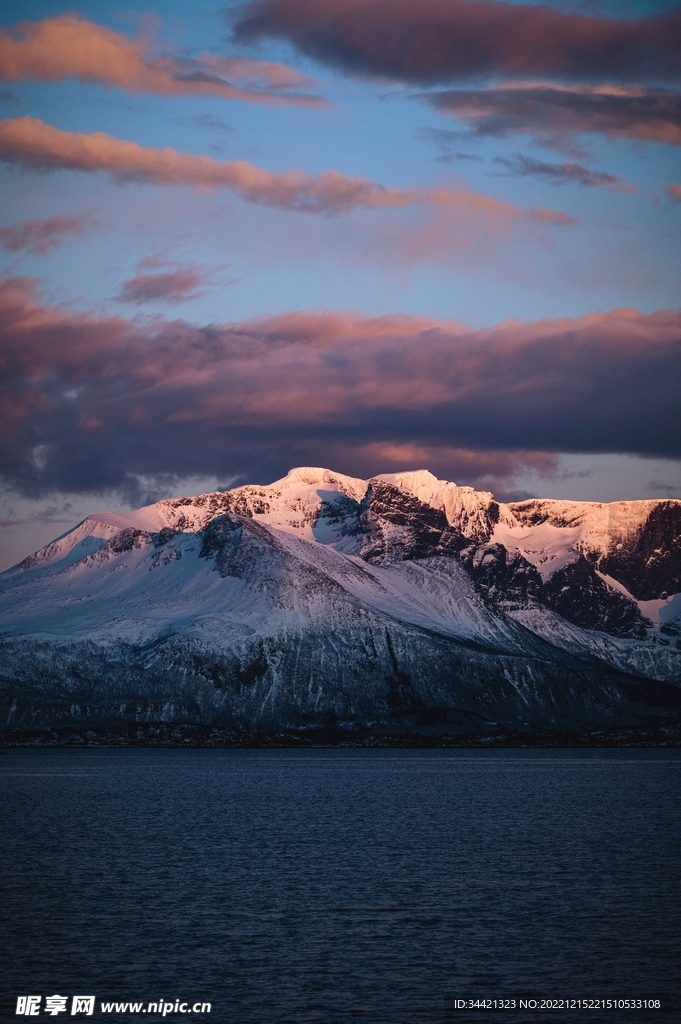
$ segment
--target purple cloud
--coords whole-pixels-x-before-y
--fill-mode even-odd
[[[179,303],[200,297],[203,293],[200,289],[200,285],[209,285],[213,283],[214,272],[210,269],[194,267],[189,267],[160,273],[146,274],[139,273],[123,283],[118,296],[119,301],[141,305],[145,303],[159,300],[171,303]]]
[[[51,249],[60,245],[67,235],[85,231],[89,225],[89,216],[59,216],[37,221],[23,221],[7,227],[0,228],[0,247],[10,252],[18,252],[23,250],[35,255],[44,255]]]
[[[494,162],[506,167],[505,175],[540,178],[556,185],[572,183],[587,187],[604,186],[617,191],[636,192],[637,188],[614,175],[604,172],[594,171],[580,164],[572,162],[550,163],[520,154],[508,158],[497,156]]]
[[[124,487],[136,476],[207,474],[271,480],[294,464],[332,464],[341,471],[366,475],[393,467],[423,465],[464,483],[525,464],[550,466],[557,452],[623,452],[668,458],[681,458],[681,313],[620,310],[586,317],[528,323],[507,322],[486,330],[473,330],[452,322],[405,316],[366,317],[344,313],[295,313],[242,323],[201,327],[157,318],[148,323],[73,313],[41,303],[28,279],[6,279],[0,287],[0,473],[7,484],[26,494]]]
[[[253,0],[238,8],[232,32],[236,40],[248,41],[266,37],[286,40],[304,54],[350,73],[387,77],[413,83],[433,84],[487,75],[544,77],[557,76],[564,79],[602,81],[628,81],[643,79],[678,81],[681,77],[681,55],[678,42],[681,25],[681,9],[677,6],[664,13],[625,19],[563,12],[547,5],[514,4],[492,0],[419,0],[320,0]]]
[[[466,123],[468,130],[466,137],[504,137],[515,134],[530,135],[540,142],[560,148],[574,148],[574,139],[582,133],[601,133],[612,137],[681,146],[681,96],[674,90],[633,86],[570,86],[542,83],[520,83],[482,89],[454,89],[421,94],[420,98],[442,113],[449,114]]]

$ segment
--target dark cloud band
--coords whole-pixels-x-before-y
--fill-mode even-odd
[[[526,83],[483,89],[453,89],[422,94],[421,98],[440,112],[449,114],[466,123],[471,135],[501,137],[516,134],[530,135],[555,144],[583,133],[601,133],[614,137],[681,146],[681,94],[669,89],[634,87],[615,87],[565,86]]]
[[[389,0],[253,0],[240,9],[233,31],[236,40],[251,40],[263,37],[286,39],[303,53],[348,72],[390,77],[413,83],[431,84],[459,80],[481,75],[547,76],[596,81],[662,80],[675,81],[681,77],[681,7],[676,6],[668,12],[630,20],[565,13],[545,5],[516,4],[489,0]]]
[[[480,462],[515,458],[514,453],[610,452],[681,458],[681,314],[664,312],[648,316],[629,309],[580,319],[504,324],[477,332],[453,323],[400,316],[369,319],[347,314],[289,314],[260,321],[200,328],[178,321],[129,322],[122,318],[103,319],[40,304],[29,280],[13,278],[0,287],[0,471],[7,483],[30,495],[55,490],[86,491],[123,486],[131,476],[210,474],[266,480],[294,464],[332,464],[343,472],[373,473],[395,463],[427,462],[442,472],[463,453],[479,452]]]

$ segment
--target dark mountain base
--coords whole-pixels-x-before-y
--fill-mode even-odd
[[[637,726],[578,731],[540,730],[529,732],[503,730],[489,735],[455,735],[437,732],[345,730],[331,726],[300,731],[276,731],[218,728],[202,725],[179,725],[164,723],[126,723],[108,727],[54,729],[15,731],[0,731],[0,747],[51,747],[90,748],[94,747],[232,748],[518,748],[681,747],[681,723],[662,719],[650,719]]]

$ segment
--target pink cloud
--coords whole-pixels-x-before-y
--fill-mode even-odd
[[[540,451],[461,448],[434,444],[416,444],[408,442],[375,442],[357,448],[352,452],[359,475],[371,476],[379,464],[387,472],[421,468],[427,466],[437,475],[467,483],[474,481],[476,486],[491,490],[497,497],[513,488],[519,475],[530,473],[546,478],[552,478],[558,474],[559,460],[555,454]]]
[[[60,489],[80,492],[125,485],[127,478],[162,474],[273,477],[295,464],[332,464],[342,471],[367,475],[393,468],[427,466],[461,482],[510,479],[519,471],[553,472],[558,452],[621,452],[671,458],[681,458],[681,313],[664,311],[649,315],[625,308],[580,318],[504,323],[480,331],[449,321],[393,315],[376,318],[341,312],[295,313],[240,323],[198,327],[176,320],[128,321],[121,317],[103,318],[41,303],[27,279],[8,279],[0,287],[0,470],[6,482],[28,494]]]
[[[667,184],[663,187],[671,199],[681,202],[681,185],[675,184]]]
[[[194,60],[195,67],[205,74],[238,81],[252,89],[289,91],[293,89],[304,90],[319,85],[316,81],[288,66],[281,63],[256,60],[239,56],[224,56],[205,53]],[[319,97],[312,97],[320,102]]]
[[[160,185],[187,185],[200,189],[227,188],[248,201],[284,209],[332,214],[356,208],[375,209],[424,205],[433,208],[464,209],[497,219],[524,219],[544,223],[567,225],[576,223],[575,219],[561,212],[545,209],[524,209],[465,189],[427,188],[419,187],[403,190],[382,187],[366,179],[348,177],[333,169],[315,176],[296,170],[279,173],[269,172],[244,161],[225,162],[205,156],[182,154],[170,148],[148,148],[98,132],[90,134],[65,132],[29,116],[0,120],[0,159],[26,168],[65,169],[89,172],[107,171],[121,178],[153,182]]]
[[[167,57],[151,57],[152,43],[148,37],[132,38],[81,18],[76,14],[66,14],[33,22],[22,22],[11,31],[0,30],[0,80],[10,82],[26,80],[55,81],[73,76],[83,81],[100,83],[138,93],[154,93],[161,96],[210,95],[249,102],[319,107],[329,105],[322,98],[308,93],[313,81],[281,64],[204,54],[192,60]],[[236,85],[226,77],[244,81],[245,86]]]
[[[17,252],[23,250],[35,255],[44,255],[51,249],[61,244],[67,234],[84,232],[88,225],[88,216],[73,217],[69,216],[57,216],[39,221],[23,221],[7,227],[0,228],[0,247],[10,252]]]
[[[131,278],[123,282],[117,297],[119,301],[140,305],[148,302],[161,301],[175,304],[200,297],[204,293],[201,288],[215,283],[216,268],[195,266],[185,266],[153,273],[137,273]],[[156,257],[151,257],[139,263],[139,268],[160,266],[164,263]]]

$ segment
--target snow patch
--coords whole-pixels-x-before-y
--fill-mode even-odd
[[[544,522],[536,526],[510,526],[505,523],[497,524],[491,538],[492,543],[502,544],[509,552],[517,552],[535,567],[541,576],[543,582],[548,581],[557,571],[578,560],[580,553],[579,544],[581,533],[579,527],[566,528],[555,526],[548,522]]]

